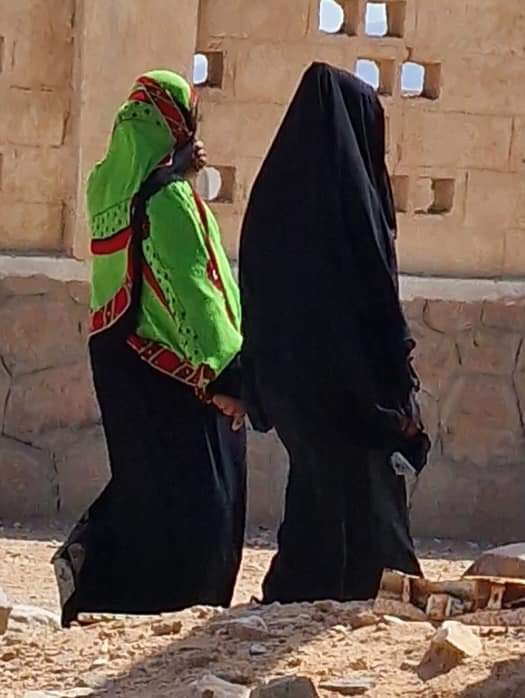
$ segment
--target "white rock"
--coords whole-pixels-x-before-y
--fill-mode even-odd
[[[94,696],[94,692],[90,689],[86,688],[77,688],[75,689],[56,691],[30,691],[25,693],[23,698],[82,698],[92,696]]]
[[[446,673],[463,662],[466,658],[478,656],[482,650],[482,644],[480,638],[468,627],[456,621],[445,621],[437,631],[431,641],[430,646],[422,661],[419,671],[420,677],[427,680],[442,673]]]
[[[329,691],[341,694],[341,695],[350,696],[362,695],[374,688],[375,684],[373,680],[368,678],[349,678],[345,679],[337,679],[324,681],[318,685],[323,690]]]
[[[226,622],[220,625],[228,632],[230,637],[243,641],[254,641],[264,639],[269,636],[269,632],[268,627],[264,620],[258,616],[251,615]]]
[[[10,603],[8,597],[0,587],[0,636],[4,634],[7,630],[9,618],[11,614],[12,610],[12,604]]]
[[[464,576],[484,576],[514,578],[525,579],[525,543],[522,542],[499,547],[488,551],[482,554],[470,567],[466,572]]]
[[[317,690],[311,680],[305,677],[295,676],[289,676],[273,680],[266,684],[258,687],[252,690],[250,698],[318,698]]]
[[[12,610],[10,618],[10,625],[13,624],[20,626],[42,626],[57,630],[61,629],[61,623],[59,615],[49,610],[33,606],[19,605],[15,605]]]
[[[177,689],[174,694],[178,698],[248,698],[250,693],[249,689],[243,686],[225,681],[212,674],[207,674],[200,679],[191,683],[187,686]]]

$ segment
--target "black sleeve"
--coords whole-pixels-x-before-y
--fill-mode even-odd
[[[207,391],[210,397],[220,394],[237,399],[241,399],[243,391],[243,384],[241,363],[239,354],[232,361],[221,373],[214,381],[209,384]]]

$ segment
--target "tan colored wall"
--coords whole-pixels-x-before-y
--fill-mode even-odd
[[[409,178],[398,182],[407,189],[406,213],[400,213],[400,254],[402,267],[405,272],[459,276],[522,276],[525,272],[525,194],[523,171],[525,152],[525,96],[519,86],[525,73],[525,5],[519,0],[407,0],[403,38],[374,38],[363,36],[365,0],[346,0],[347,15],[356,10],[360,18],[357,36],[321,34],[318,30],[318,0],[296,0],[292,4],[274,0],[255,4],[236,0],[202,0],[197,50],[204,52],[221,51],[224,55],[223,88],[203,88],[203,134],[209,143],[214,164],[236,167],[236,185],[233,204],[216,204],[232,256],[236,256],[240,220],[252,180],[304,68],[313,60],[324,60],[352,71],[357,58],[376,59],[392,70],[392,95],[382,98],[388,118],[389,163],[394,176]],[[437,66],[441,72],[438,100],[400,96],[400,66],[406,60]],[[456,183],[452,211],[444,215],[415,212],[431,204],[431,179],[452,179]]]
[[[54,251],[67,247],[67,226],[74,205],[75,169],[71,122],[74,16],[75,0],[0,0],[0,211],[0,249]]]

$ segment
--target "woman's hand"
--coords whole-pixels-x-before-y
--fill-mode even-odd
[[[208,160],[208,156],[203,142],[199,140],[194,142],[193,151],[192,170],[196,173],[200,172],[207,164]]]
[[[243,425],[246,414],[246,409],[244,403],[237,399],[224,395],[215,395],[212,399],[212,403],[225,415],[230,417],[233,419],[232,426],[232,431],[239,431]]]

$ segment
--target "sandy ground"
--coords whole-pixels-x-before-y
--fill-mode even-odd
[[[259,585],[273,551],[263,537],[248,544],[233,609],[222,613],[202,608],[178,614],[183,629],[177,634],[157,637],[149,620],[136,620],[61,631],[32,627],[0,637],[0,697],[17,698],[29,690],[89,687],[95,697],[164,698],[174,695],[178,685],[211,673],[247,686],[291,673],[311,677],[316,684],[329,679],[363,677],[371,679],[375,685],[366,695],[375,698],[414,697],[441,698],[450,696],[477,697],[525,697],[525,630],[482,632],[483,653],[446,674],[425,682],[418,677],[413,665],[423,657],[433,632],[427,624],[381,625],[351,630],[349,624],[349,606],[324,604],[283,607],[249,608],[249,597],[259,593]],[[34,604],[55,611],[58,607],[54,578],[49,560],[62,537],[62,530],[33,531],[21,528],[0,529],[0,585],[15,603]],[[473,544],[462,545],[437,541],[418,545],[428,577],[450,578],[460,574],[481,549]],[[220,622],[249,614],[261,615],[269,629],[268,636],[256,642],[227,637]],[[338,694],[321,691],[323,698]]]

